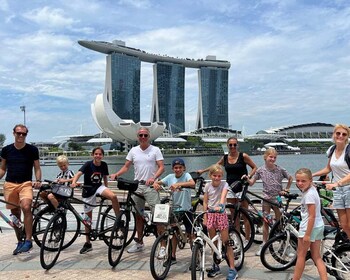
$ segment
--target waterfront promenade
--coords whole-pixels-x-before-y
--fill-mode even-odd
[[[144,252],[133,254],[124,253],[121,263],[113,270],[108,262],[107,247],[103,241],[96,241],[92,242],[94,250],[84,255],[78,254],[84,242],[84,236],[79,237],[73,245],[61,253],[57,263],[51,270],[45,271],[40,264],[40,250],[35,243],[31,252],[13,256],[12,252],[16,244],[15,235],[11,229],[4,229],[0,236],[0,279],[4,280],[11,279],[21,280],[24,279],[61,279],[65,280],[70,279],[82,279],[87,280],[106,279],[130,280],[128,279],[146,280],[153,279],[149,267],[149,257],[154,237],[146,237],[145,242],[146,246]],[[239,280],[254,280],[258,279],[265,280],[275,279],[282,280],[287,280],[291,278],[293,273],[293,267],[283,272],[272,272],[267,270],[260,262],[260,258],[254,255],[259,246],[255,244],[246,254],[243,269],[239,273]],[[177,264],[172,266],[167,279],[176,280],[192,279],[188,269],[190,262],[190,249],[187,244],[183,250],[178,250],[177,257]],[[314,280],[318,279],[316,268],[310,260],[306,264],[305,272],[302,279],[307,280]],[[226,274],[228,269],[225,263],[221,264],[222,274],[213,279],[226,279]],[[336,279],[332,277],[328,279]]]

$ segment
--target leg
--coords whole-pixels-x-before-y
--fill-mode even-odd
[[[10,210],[12,215],[16,216],[20,221],[21,219],[21,208],[13,208]],[[23,230],[17,227],[14,227],[14,230],[18,241],[24,241],[22,240],[21,239],[21,231]]]
[[[297,255],[297,260],[294,272],[293,280],[300,280],[305,267],[305,260],[306,254],[310,246],[310,242],[305,242],[304,243],[303,238],[298,238]]]
[[[229,265],[231,269],[235,269],[234,264],[234,256],[232,247],[229,244],[229,236],[228,229],[227,229],[219,231],[221,232],[221,238],[224,245],[225,243],[226,251],[227,249],[226,253],[229,261]]]
[[[31,240],[32,236],[32,232],[33,216],[31,210],[32,200],[30,199],[22,199],[20,203],[20,205],[24,215],[23,222],[25,228],[26,236],[26,240],[32,241]]]
[[[349,227],[350,219],[347,218],[349,217],[350,218],[350,208],[346,209],[337,209],[337,212],[340,224],[344,231],[348,236],[348,239],[350,236],[350,225]]]
[[[328,280],[326,267],[321,257],[320,252],[320,248],[321,240],[317,240],[313,242],[312,242],[310,246],[311,251],[311,255],[314,262],[318,270],[319,275],[321,280]]]
[[[264,243],[268,240],[269,232],[269,227],[268,222],[267,224],[264,220],[263,223],[263,243]],[[263,209],[262,209],[264,213],[270,214],[271,209],[271,205],[267,203],[264,203],[263,201]]]
[[[55,196],[53,196],[55,195],[51,193],[47,195],[47,197],[51,203],[54,207],[55,208],[59,207],[58,206],[58,202]]]
[[[90,231],[90,227],[86,226],[85,227],[86,239],[86,243],[91,244],[90,238],[89,235]],[[87,215],[90,219],[91,222],[92,220],[92,210],[90,211],[85,213],[85,215]]]
[[[113,209],[116,215],[119,213],[120,209],[119,201],[118,200],[117,195],[113,193],[110,189],[107,188],[100,194],[104,197],[110,200],[111,200]]]
[[[248,240],[250,239],[250,236],[251,228],[248,220],[244,217],[243,220],[245,228],[245,239]],[[241,202],[241,206],[246,209],[248,209],[248,202],[244,200],[244,201]],[[238,232],[240,232],[239,229]]]
[[[235,229],[239,232],[240,232],[240,225],[239,221],[240,217],[238,217],[238,214],[235,220],[233,220],[234,218],[234,210],[235,209],[231,208],[230,209],[231,216],[229,220],[235,225]],[[227,203],[230,204],[236,204],[238,203],[238,199],[236,198],[227,198]]]

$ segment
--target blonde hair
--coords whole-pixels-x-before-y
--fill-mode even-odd
[[[312,179],[313,179],[311,170],[307,168],[301,168],[297,170],[295,174],[296,175],[301,174],[305,174],[308,178],[309,179],[312,181]]]
[[[220,172],[223,174],[224,172],[222,166],[218,164],[213,164],[215,165],[211,165],[209,168],[209,176],[210,176],[215,173]]]
[[[266,148],[266,152],[265,150],[263,157],[265,161],[266,159],[270,154],[274,154],[276,157],[278,154],[275,148],[271,147],[270,146],[267,150]]]
[[[334,127],[333,134],[333,138],[334,140],[334,136],[337,129],[342,129],[346,130],[348,135],[346,139],[346,143],[347,142],[349,141],[350,129],[347,125],[343,124],[336,124]]]
[[[69,163],[68,158],[66,155],[60,155],[56,158],[56,162],[57,164],[64,163],[68,164]]]

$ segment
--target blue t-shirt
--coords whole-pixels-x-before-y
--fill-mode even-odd
[[[189,211],[191,208],[191,188],[182,188],[182,190],[180,191],[175,191],[174,194],[173,199],[173,203],[176,208],[174,209],[177,211]],[[165,186],[170,187],[172,184],[182,182],[187,182],[191,180],[192,178],[190,174],[186,172],[187,173],[183,173],[181,177],[177,178],[176,178],[175,174],[170,174],[161,180]],[[177,207],[180,206],[180,208]]]

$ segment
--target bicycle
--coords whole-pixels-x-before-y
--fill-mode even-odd
[[[40,262],[42,267],[47,270],[52,268],[55,264],[59,256],[61,251],[65,249],[74,242],[79,235],[87,235],[91,241],[99,240],[103,240],[108,246],[111,238],[111,231],[116,220],[116,217],[110,205],[105,204],[105,198],[100,196],[100,203],[96,205],[89,204],[77,198],[73,197],[71,198],[62,198],[57,209],[55,209],[53,217],[49,220],[42,239],[40,251]],[[98,207],[97,219],[94,228],[91,221],[86,220],[82,215],[81,216],[72,204],[73,203],[85,204],[91,207]],[[70,241],[63,244],[68,227],[67,213],[70,211],[73,215],[73,223],[77,222],[76,230],[71,232]],[[87,233],[84,231],[80,230],[81,224],[91,230]],[[81,186],[86,188],[89,186]]]
[[[225,246],[222,242],[219,230],[217,231],[215,236],[211,239],[203,230],[203,226],[201,222],[200,222],[204,214],[210,211],[205,211],[200,214],[195,218],[194,223],[194,230],[196,233],[196,238],[193,244],[191,262],[191,280],[204,279],[206,260],[207,247],[209,247],[213,253],[213,261],[215,264],[219,264],[226,259],[227,264],[229,264],[226,255],[226,250]],[[229,230],[229,244],[233,249],[234,255],[234,259],[235,267],[237,271],[241,269],[243,265],[244,261],[244,251],[243,242],[241,236],[235,229],[231,228]]]
[[[158,236],[152,247],[150,257],[150,268],[153,278],[157,280],[163,280],[167,276],[171,266],[171,261],[173,246],[172,238],[176,238],[178,244],[182,244],[179,248],[183,248],[188,241],[187,234],[183,228],[184,226],[183,219],[185,218],[190,221],[191,219],[185,211],[179,211],[177,210],[180,206],[173,204],[173,191],[167,189],[161,186],[162,189],[169,197],[165,199],[166,204],[156,205],[153,217],[153,222],[164,226],[165,228],[164,232]],[[162,247],[165,247],[165,253],[162,252]]]
[[[131,220],[136,221],[135,216],[135,212],[143,218],[144,222],[144,226],[143,235],[139,238],[143,239],[143,237],[153,234],[157,237],[158,235],[157,227],[151,222],[151,218],[137,208],[132,196],[133,195],[145,199],[142,195],[135,193],[138,188],[139,184],[143,184],[146,182],[140,181],[132,181],[121,178],[116,179],[118,183],[117,185],[118,189],[128,191],[126,200],[125,200],[117,218],[114,223],[111,233],[109,246],[108,251],[108,258],[109,264],[113,267],[117,266],[122,256],[124,250],[127,245],[134,239],[136,232],[136,225],[132,231],[129,231]]]

